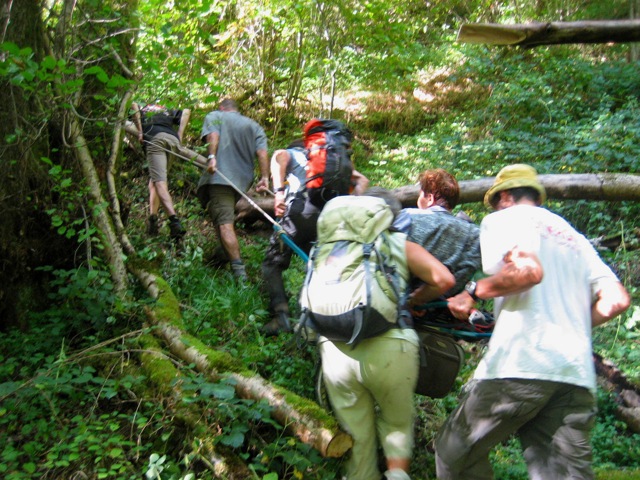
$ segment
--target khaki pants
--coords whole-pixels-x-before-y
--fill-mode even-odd
[[[489,480],[494,478],[488,455],[493,447],[505,440],[512,434],[516,434],[521,442],[529,473],[529,478],[533,480],[594,479],[591,466],[590,432],[595,422],[596,406],[594,395],[585,388],[567,384],[547,381],[516,379],[482,380],[473,384],[459,405],[446,421],[436,439],[436,456],[437,478],[445,480]]]
[[[381,476],[378,466],[378,440],[387,458],[411,458],[414,441],[414,422],[415,412],[413,398],[418,373],[419,357],[417,338],[415,343],[406,340],[381,336],[361,341],[355,348],[345,344],[326,341],[320,344],[324,380],[332,407],[341,425],[352,437],[354,442],[350,457],[347,462],[347,480],[378,480]]]
[[[202,167],[206,167],[207,159],[201,155],[183,146],[180,142],[178,138],[168,133],[159,133],[146,143],[147,160],[149,165],[150,177],[153,182],[163,181],[167,181],[167,174],[169,158],[173,153],[181,156],[183,160],[188,160]]]
[[[228,224],[234,224],[235,216],[235,206],[241,196],[230,186],[215,184],[217,185],[207,185],[202,188],[207,188],[208,200],[206,208],[214,225],[218,226]]]

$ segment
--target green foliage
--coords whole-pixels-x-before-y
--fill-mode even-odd
[[[76,334],[83,332],[100,332],[110,325],[116,323],[115,310],[121,305],[118,297],[114,294],[111,279],[109,272],[103,269],[94,269],[78,268],[74,270],[53,269],[49,267],[43,267],[39,270],[51,273],[50,290],[48,296],[51,307],[43,312],[33,312],[31,320],[37,325],[43,320],[47,322],[48,328],[52,329],[53,339],[59,340],[59,335],[71,333]]]
[[[290,438],[282,438],[266,446],[260,457],[261,464],[254,466],[253,471],[265,474],[264,479],[291,478],[300,478],[312,480],[331,480],[336,478],[339,461],[323,459],[319,452],[307,445],[297,442]],[[279,473],[279,477],[272,475],[274,471]]]
[[[2,339],[2,351],[6,352],[0,371],[0,396],[2,403],[0,410],[0,471],[5,479],[52,477],[62,478],[69,476],[70,472],[89,469],[95,472],[97,478],[137,478],[137,469],[128,456],[144,453],[151,445],[145,441],[139,442],[145,426],[135,414],[135,404],[130,411],[120,411],[111,408],[104,410],[99,406],[106,401],[126,401],[130,389],[143,384],[144,378],[127,376],[111,378],[102,377],[93,367],[67,361],[64,347],[56,356],[51,350],[53,342],[44,342],[36,347],[30,344],[37,336],[62,339],[55,331],[48,328],[40,332],[34,331],[31,338],[17,332],[11,332]],[[161,406],[151,402],[144,408],[161,413]],[[21,365],[23,354],[34,352],[29,362]],[[138,431],[131,425],[137,425],[142,428]]]
[[[76,238],[79,243],[87,242],[94,243],[96,248],[102,247],[95,237],[97,230],[91,223],[88,216],[92,212],[83,212],[83,215],[78,215],[78,210],[83,211],[85,204],[90,208],[105,208],[105,206],[94,206],[91,200],[86,200],[89,196],[87,187],[79,187],[78,182],[74,181],[71,170],[65,169],[59,165],[54,165],[50,159],[44,157],[40,159],[50,167],[48,172],[53,182],[52,191],[57,201],[55,207],[46,211],[51,218],[51,225],[59,235],[64,235],[67,239]]]
[[[616,407],[615,395],[599,390],[598,395],[599,421],[593,430],[592,441],[594,453],[594,462],[601,469],[613,469],[617,466],[624,465],[633,465],[637,468],[638,436],[628,432],[625,424],[615,418],[614,411]]]

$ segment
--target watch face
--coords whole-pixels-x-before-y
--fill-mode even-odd
[[[465,291],[466,291],[473,297],[475,294],[476,286],[476,282],[470,281],[472,282],[468,282],[465,286]]]

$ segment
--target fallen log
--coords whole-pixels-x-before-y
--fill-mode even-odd
[[[252,472],[242,459],[231,449],[222,445],[214,445],[213,436],[202,420],[203,413],[196,405],[177,401],[169,403],[167,407],[173,409],[173,415],[190,428],[195,437],[191,444],[194,448],[192,454],[205,464],[214,478],[224,478],[228,480],[245,480],[253,477]],[[176,398],[182,398],[185,394],[174,381],[180,374],[177,368],[162,350],[159,339],[149,333],[139,336],[138,341],[141,346],[139,367],[153,385],[155,390],[160,392],[165,396],[170,396]]]
[[[236,392],[240,397],[255,400],[265,400],[274,409],[271,416],[303,442],[315,448],[325,457],[336,458],[343,456],[352,446],[352,438],[340,430],[335,420],[313,401],[299,396],[269,383],[256,373],[246,371],[238,363],[225,353],[216,352],[203,344],[197,339],[186,334],[181,330],[166,323],[158,323],[158,333],[169,346],[171,352],[187,362],[195,364],[197,369],[215,381],[231,376],[236,383]]]
[[[599,383],[605,389],[615,394],[618,405],[616,407],[615,414],[617,418],[625,423],[631,432],[640,433],[640,387],[631,383],[625,376],[613,363],[605,359],[600,355],[595,353],[593,355],[594,363]]]
[[[596,201],[640,201],[640,175],[615,173],[596,173],[592,174],[543,174],[538,176],[547,191],[547,195],[550,200],[576,200],[580,199]],[[493,183],[495,176],[476,180],[459,180],[460,190],[460,204],[483,202],[484,195]],[[263,219],[262,215],[245,200],[241,199],[236,206],[236,220],[249,224]],[[404,207],[415,207],[419,194],[419,186],[413,185],[398,188],[393,190],[394,195],[399,199]],[[273,215],[273,197],[252,194],[253,201],[270,215]]]
[[[463,24],[458,32],[457,41],[466,43],[533,47],[543,45],[584,43],[615,43],[636,42],[640,41],[640,20],[614,20],[610,21],[547,22],[536,22],[525,24]]]
[[[601,236],[591,240],[594,246],[614,251],[621,246],[627,251],[636,250],[640,248],[640,228],[637,227],[623,233],[617,233],[605,236]]]

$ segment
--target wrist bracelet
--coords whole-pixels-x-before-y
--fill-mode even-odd
[[[286,189],[286,187],[278,187],[280,188],[276,188],[275,191],[276,192],[284,192]]]
[[[216,158],[215,154],[209,154],[207,158],[209,160],[214,159]]]

